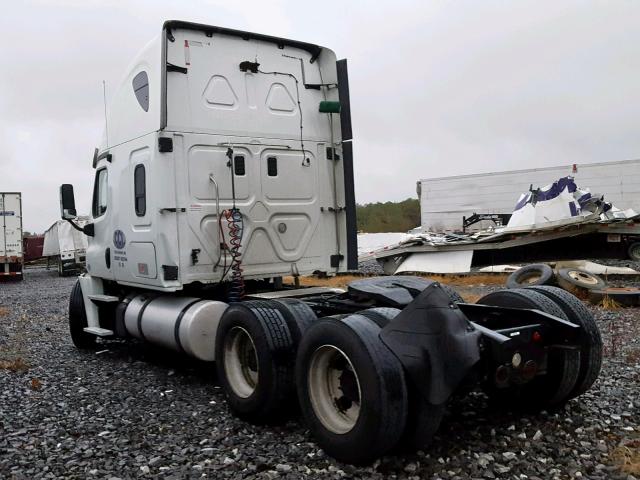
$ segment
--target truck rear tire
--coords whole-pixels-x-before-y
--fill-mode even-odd
[[[580,351],[564,348],[551,350],[548,356],[548,373],[537,377],[523,385],[504,388],[498,388],[488,382],[485,391],[491,399],[500,404],[518,409],[535,410],[560,406],[570,399],[576,385],[580,368]],[[542,294],[529,289],[509,289],[490,293],[478,300],[478,304],[515,308],[536,309],[568,321],[567,316],[556,303]]]
[[[446,405],[433,405],[426,401],[409,379],[407,383],[408,399],[408,406],[406,427],[398,444],[399,449],[405,451],[414,451],[426,447],[432,440],[440,425],[446,409]],[[383,328],[401,312],[398,308],[380,307],[357,312],[359,314],[368,318],[381,329]],[[447,286],[441,285],[452,298],[452,301],[463,301],[455,291]]]
[[[356,313],[366,317],[375,324],[381,329],[385,327],[391,320],[401,312],[401,310],[396,308],[390,307],[379,307],[363,310]]]
[[[294,342],[284,317],[270,301],[247,301],[240,303],[232,304],[222,316],[216,337],[216,366],[219,382],[225,393],[231,410],[241,417],[256,423],[270,423],[281,419],[294,399],[293,375],[295,355]]]
[[[340,320],[335,318],[321,318],[310,327],[299,346],[296,362],[296,382],[302,414],[318,444],[332,457],[348,463],[361,464],[369,462],[394,448],[401,439],[407,418],[408,398],[403,368],[399,361],[379,338],[379,327],[362,315],[354,314]]]
[[[79,280],[77,280],[71,293],[69,304],[69,326],[71,338],[74,345],[79,349],[90,349],[94,347],[96,343],[96,336],[83,331],[88,326],[83,296]]]
[[[309,306],[300,300],[296,299],[279,299],[271,301],[272,305],[280,311],[284,318],[291,334],[296,349],[304,333],[317,319],[317,316]]]
[[[409,380],[407,384],[408,396],[408,409],[406,426],[398,445],[400,450],[412,452],[424,448],[430,444],[442,421],[446,410],[446,404],[434,405],[426,401]],[[397,315],[402,311],[395,308],[372,308],[358,313],[368,318],[382,328]],[[464,303],[464,300],[456,290],[445,284],[439,283],[440,288],[449,295],[452,303]]]
[[[603,344],[600,332],[594,317],[580,299],[560,288],[549,286],[536,286],[528,288],[544,295],[555,302],[563,311],[570,322],[580,325],[583,329],[580,338],[580,368],[576,384],[568,398],[574,398],[586,392],[596,380],[601,370]]]

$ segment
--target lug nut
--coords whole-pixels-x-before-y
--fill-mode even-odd
[[[518,369],[522,362],[522,357],[520,353],[516,352],[513,356],[511,362],[513,367]]]

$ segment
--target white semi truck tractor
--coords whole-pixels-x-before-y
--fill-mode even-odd
[[[69,313],[71,340],[82,350],[113,338],[131,338],[159,345],[214,364],[231,411],[252,422],[272,422],[285,417],[296,402],[316,442],[331,456],[350,463],[365,463],[396,448],[423,449],[439,426],[448,398],[479,383],[493,400],[521,409],[551,409],[587,391],[600,371],[602,343],[594,319],[580,301],[560,289],[546,286],[493,292],[474,304],[467,304],[449,287],[418,277],[365,278],[351,283],[346,291],[314,287],[283,286],[282,277],[320,273],[334,275],[357,267],[353,163],[347,64],[327,48],[281,38],[179,21],[166,21],[160,36],[148,44],[130,66],[110,106],[103,141],[93,157],[94,185],[91,220],[83,227],[77,226],[72,185],[61,185],[61,217],[87,234],[86,273],[80,276],[70,296]]]

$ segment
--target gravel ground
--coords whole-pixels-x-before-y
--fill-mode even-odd
[[[373,275],[381,275],[384,273],[382,268],[379,263],[375,260],[369,260],[367,261],[359,262],[358,267],[359,272],[364,274]]]
[[[201,478],[298,478],[525,479],[568,478],[635,479],[618,468],[618,456],[640,454],[640,309],[605,311],[593,308],[605,337],[607,355],[600,379],[591,391],[568,404],[563,411],[524,416],[492,410],[480,392],[453,401],[433,446],[427,452],[386,457],[367,467],[355,467],[338,463],[323,455],[296,418],[281,426],[254,426],[234,418],[228,412],[210,365],[197,363],[135,343],[110,342],[90,354],[75,350],[67,334],[66,309],[74,278],[58,278],[54,272],[28,269],[24,282],[0,284],[0,414],[0,478]]]

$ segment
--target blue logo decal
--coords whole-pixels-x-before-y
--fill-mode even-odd
[[[113,242],[115,247],[120,250],[124,248],[126,244],[126,238],[124,232],[120,230],[115,230],[114,233],[113,238]]]

